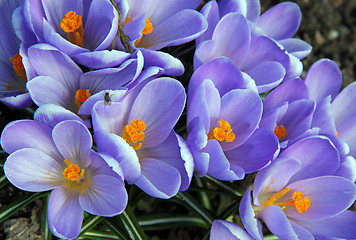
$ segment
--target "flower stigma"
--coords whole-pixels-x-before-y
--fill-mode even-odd
[[[277,124],[274,130],[274,132],[278,139],[279,141],[282,137],[283,138],[285,139],[287,135],[287,132],[284,126],[282,125],[280,125],[280,128]]]
[[[83,168],[80,172],[80,167],[75,164],[71,163],[68,159],[64,159],[64,161],[67,166],[67,168],[65,168],[63,172],[63,176],[67,179],[71,181],[76,181],[82,177],[84,176],[84,174],[85,170]]]
[[[228,121],[220,120],[219,123],[219,127],[214,127],[208,134],[208,140],[215,139],[219,141],[223,141],[226,140],[226,142],[231,142],[235,139],[235,135],[232,131],[231,126]]]
[[[259,207],[253,207],[255,211],[260,211],[266,207],[272,205],[281,206],[282,210],[286,208],[286,206],[292,206],[296,208],[299,213],[302,213],[307,212],[311,205],[310,199],[308,196],[304,196],[301,191],[294,192],[291,200],[282,202],[278,202],[279,199],[283,197],[286,193],[290,191],[290,187],[288,187],[281,190],[276,193]]]
[[[145,136],[144,131],[146,130],[146,126],[144,121],[140,120],[131,120],[130,123],[125,126],[123,131],[122,136],[128,144],[134,148],[134,150],[138,150],[142,145],[142,143],[136,143],[143,140],[144,140]],[[135,144],[130,144],[131,142]]]
[[[13,68],[17,75],[24,80],[27,81],[26,73],[24,67],[22,60],[22,57],[18,53],[11,57],[9,59],[12,64],[13,64]]]
[[[91,95],[89,91],[89,89],[83,90],[84,89],[80,89],[76,91],[75,96],[75,103],[78,107],[79,109],[81,106]]]
[[[63,17],[62,21],[60,22],[60,26],[63,31],[67,33],[67,37],[68,41],[78,46],[83,47],[83,42],[84,32],[81,15],[77,15],[75,11],[68,11]]]

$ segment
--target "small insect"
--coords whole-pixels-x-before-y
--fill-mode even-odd
[[[111,105],[111,100],[109,92],[105,92],[104,97],[104,105]]]

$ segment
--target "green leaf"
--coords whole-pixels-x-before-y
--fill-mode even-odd
[[[193,176],[193,178],[196,184],[201,190],[199,191],[197,191],[199,198],[199,199],[201,203],[206,209],[211,210],[212,210],[212,208],[211,204],[210,199],[206,191],[200,191],[204,189],[204,190],[208,188],[207,187],[206,184],[204,184],[199,176],[195,173]]]
[[[115,218],[108,218],[104,219],[103,223],[108,226],[112,233],[120,239],[123,240],[130,240],[130,238],[127,232],[125,227],[121,221],[115,221]]]
[[[53,236],[49,229],[47,221],[47,211],[49,196],[50,194],[48,193],[43,199],[42,203],[43,207],[42,206],[41,221],[41,228],[43,229],[44,237],[45,240],[51,240]]]
[[[264,240],[279,240],[279,238],[273,235],[267,235],[269,236],[264,236]]]
[[[139,223],[143,229],[147,231],[169,229],[179,227],[198,227],[208,229],[209,227],[201,218],[189,216],[173,216],[170,214],[152,214],[150,215],[145,215],[141,217],[138,218],[139,222]]]
[[[218,216],[219,219],[226,219],[232,215],[238,213],[239,207],[239,202],[235,202],[231,204],[226,207]]]
[[[226,191],[232,194],[235,198],[240,199],[240,197],[242,197],[244,192],[243,189],[238,190],[236,189],[236,185],[231,184],[228,182],[223,182],[212,177],[208,175],[202,178],[211,184],[215,186],[219,189]]]
[[[85,239],[102,240],[112,240],[110,239],[119,240],[124,240],[124,238],[121,238],[110,232],[100,231],[95,230],[92,230],[85,232],[82,237],[77,238],[80,239]]]
[[[5,175],[4,175],[0,177],[0,188],[1,188],[7,185],[9,182],[6,177]]]
[[[35,193],[27,193],[23,196],[16,200],[10,204],[6,206],[2,209],[0,211],[0,222],[2,222],[13,215],[14,214],[19,211],[26,206],[35,200],[42,197],[47,195],[49,193],[47,192],[37,192]]]
[[[212,216],[211,212],[206,209],[207,208],[202,207],[200,203],[195,200],[189,193],[185,192],[178,192],[178,194],[176,194],[180,197],[172,199],[175,200],[180,203],[187,208],[193,211],[194,212],[205,221],[208,224],[209,228],[215,218]]]
[[[103,221],[104,217],[100,216],[93,215],[91,216],[87,219],[84,222],[81,229],[79,236],[82,236],[85,232],[94,227],[102,221]]]

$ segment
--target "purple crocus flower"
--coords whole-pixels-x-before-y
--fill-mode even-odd
[[[39,75],[27,83],[27,87],[34,102],[39,106],[50,103],[62,106],[77,114],[81,106],[90,96],[107,89],[115,90],[124,87],[135,79],[142,70],[142,63],[143,59],[142,54],[138,51],[134,58],[127,60],[118,68],[111,68],[83,73],[76,63],[65,54],[47,44],[36,44],[29,48],[28,52],[29,60],[34,70]],[[104,92],[101,97],[104,99]]]
[[[287,148],[266,168],[260,171],[256,176],[251,200],[250,188],[245,194],[240,203],[240,215],[245,228],[254,239],[263,239],[262,232],[262,226],[259,220],[263,221],[271,232],[281,239],[313,239],[317,236],[337,238],[354,239],[356,235],[353,226],[356,220],[356,214],[346,210],[354,203],[356,196],[356,188],[354,183],[347,179],[339,176],[333,176],[338,169],[340,161],[338,152],[329,139],[321,136],[314,136],[298,141]]]
[[[157,50],[170,46],[174,46],[188,42],[196,38],[204,32],[207,27],[207,23],[204,17],[198,12],[194,10],[199,4],[201,0],[168,0],[164,1],[152,0],[117,0],[122,16],[122,22],[120,23],[124,32],[130,39],[129,43],[133,49],[138,48],[142,51],[145,59],[145,67],[152,66],[157,66],[165,69],[165,74],[176,76],[181,75],[184,71],[184,66],[179,60],[166,53]],[[115,41],[117,49],[124,50],[119,38]]]
[[[130,54],[122,51],[112,50],[108,51],[112,42],[117,35],[118,25],[118,14],[114,7],[109,0],[94,0],[90,1],[74,0],[65,0],[57,2],[49,1],[45,1],[25,0],[22,11],[18,11],[14,17],[24,24],[18,24],[16,33],[23,42],[28,46],[38,43],[47,43],[59,49],[80,64],[88,67],[97,69],[117,66],[130,57]]]
[[[222,239],[227,240],[253,240],[253,238],[244,230],[241,227],[234,223],[222,220],[215,220],[212,225],[210,235],[210,240],[218,240]]]
[[[0,23],[2,27],[2,33],[0,36],[0,60],[1,64],[0,71],[0,102],[1,102],[11,107],[22,108],[29,106],[33,103],[26,88],[26,84],[28,77],[24,67],[23,60],[24,54],[20,50],[20,40],[15,35],[14,29],[11,22],[12,22],[11,17],[14,10],[18,7],[22,5],[22,1],[18,0],[14,1],[0,1],[0,13],[1,11]]]
[[[130,184],[135,184],[149,195],[160,198],[169,198],[173,196],[180,190],[186,190],[190,183],[193,172],[193,161],[190,153],[185,145],[184,141],[172,130],[178,120],[184,107],[185,101],[185,94],[183,86],[176,79],[166,78],[159,78],[150,81],[141,83],[134,88],[127,92],[121,100],[117,102],[111,101],[110,105],[103,101],[99,101],[94,105],[92,113],[92,119],[94,131],[94,139],[100,152],[104,152],[115,158],[120,164],[122,168],[125,180]]]
[[[209,28],[202,36],[197,39],[197,44],[206,40],[212,39],[214,29],[221,18],[227,14],[232,13],[241,13],[247,20],[253,36],[266,36],[274,41],[287,52],[290,60],[290,64],[288,68],[286,68],[287,72],[285,79],[293,77],[299,76],[303,68],[301,60],[311,52],[312,47],[303,40],[292,38],[299,27],[301,20],[301,12],[299,7],[297,4],[290,2],[281,3],[268,10],[260,16],[260,0],[221,0],[217,5],[216,1],[210,1],[201,10],[202,14],[207,18],[209,24]]]
[[[278,46],[278,44],[271,39],[265,36],[252,36],[248,22],[244,16],[237,12],[227,14],[220,19],[214,29],[211,39],[200,43],[197,47],[194,57],[194,68],[196,69],[204,63],[219,56],[225,56],[230,58],[244,74],[245,85],[256,85],[259,93],[265,92],[277,86],[285,78],[286,70],[290,68],[290,61],[287,53]]]
[[[125,209],[127,202],[127,196],[122,175],[118,175],[120,168],[118,164],[114,166],[115,172],[107,165],[106,161],[112,162],[109,156],[96,153],[91,149],[92,143],[92,137],[88,130],[76,115],[58,106],[52,105],[45,105],[36,111],[35,120],[19,120],[11,123],[6,126],[1,136],[1,144],[4,150],[10,154],[4,165],[5,174],[11,183],[23,190],[37,192],[51,190],[48,206],[47,219],[51,232],[58,237],[65,238],[75,238],[79,235],[83,219],[83,210],[95,215],[112,216],[119,214]],[[74,119],[62,121],[62,119]]]
[[[197,69],[191,78],[188,91],[187,120],[188,133],[187,142],[194,158],[195,167],[200,177],[208,174],[220,180],[236,180],[244,178],[244,174],[259,170],[271,161],[275,153],[278,149],[278,142],[276,137],[273,132],[262,128],[256,129],[260,121],[262,110],[262,103],[258,94],[253,91],[246,89],[241,89],[244,84],[243,78],[241,73],[234,63],[229,59],[224,57],[211,60]]]

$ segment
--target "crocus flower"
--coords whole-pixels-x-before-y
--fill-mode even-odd
[[[79,235],[83,219],[83,210],[95,215],[110,216],[120,214],[124,209],[127,203],[127,195],[122,177],[118,174],[121,168],[116,164],[114,172],[105,161],[110,162],[110,157],[96,153],[91,149],[92,143],[92,138],[87,128],[79,120],[69,120],[59,121],[64,118],[77,119],[76,115],[58,106],[52,105],[45,105],[36,112],[36,119],[45,121],[29,120],[19,120],[11,123],[6,126],[1,136],[1,144],[4,150],[10,154],[4,165],[5,174],[11,183],[22,190],[37,192],[52,190],[48,203],[47,220],[51,232],[58,237],[65,238],[75,238]]]
[[[179,60],[166,53],[157,50],[170,46],[174,46],[188,42],[196,38],[204,32],[207,27],[207,23],[204,17],[198,12],[194,10],[200,2],[200,0],[168,0],[164,1],[150,0],[141,1],[127,0],[118,0],[117,3],[120,9],[122,16],[122,20],[121,25],[125,34],[129,37],[130,41],[129,43],[133,49],[138,48],[142,51],[145,59],[145,67],[152,66],[156,66],[164,68],[167,75],[181,75],[184,71],[184,67]],[[115,47],[122,50],[125,49],[117,38]]]
[[[259,93],[265,92],[277,86],[284,79],[286,72],[290,67],[290,62],[288,54],[283,50],[271,39],[265,36],[251,36],[251,30],[245,17],[239,13],[235,12],[224,15],[218,22],[213,32],[211,39],[200,43],[197,47],[194,56],[194,68],[196,69],[204,63],[217,57],[225,56],[230,58],[244,74],[244,81],[251,82],[256,85]]]
[[[210,1],[202,8],[201,12],[207,19],[209,24],[209,28],[202,36],[197,39],[197,44],[203,41],[211,39],[213,34],[213,31],[219,20],[228,13],[240,13],[247,19],[253,36],[266,36],[274,41],[287,52],[290,60],[290,65],[287,69],[286,79],[293,77],[299,76],[303,68],[301,60],[311,52],[312,47],[304,41],[293,37],[299,27],[301,20],[301,12],[299,7],[297,4],[290,2],[283,2],[269,9],[260,16],[260,0],[221,0],[217,5],[216,1]]]
[[[17,0],[15,1],[1,1],[0,6],[0,10],[1,14],[0,21],[2,28],[2,33],[0,36],[0,64],[1,62],[0,71],[0,101],[9,106],[17,108],[23,108],[28,106],[33,103],[26,88],[26,84],[28,77],[23,64],[23,52],[20,52],[20,45],[21,41],[16,37],[11,18],[13,11],[18,7],[22,5],[22,1]]]
[[[115,90],[124,87],[137,77],[141,71],[143,58],[141,53],[137,52],[136,57],[128,60],[118,68],[110,68],[84,73],[73,60],[63,53],[48,44],[36,44],[29,48],[28,53],[30,63],[39,76],[34,78],[28,82],[27,86],[34,102],[39,106],[50,103],[62,106],[70,110],[75,113],[77,113],[82,104],[92,95],[101,91],[108,89]]]
[[[210,240],[218,240],[222,239],[227,240],[253,240],[253,238],[244,230],[241,227],[234,223],[222,220],[215,220],[212,225],[210,235]]]
[[[260,169],[273,159],[274,154],[278,149],[278,142],[276,137],[273,132],[262,128],[256,130],[261,118],[262,110],[262,103],[258,94],[253,91],[246,89],[240,89],[244,84],[242,74],[233,62],[229,59],[224,57],[214,59],[198,68],[191,78],[188,91],[187,120],[188,133],[187,142],[194,158],[195,167],[200,177],[208,174],[220,180],[235,180],[242,179],[246,173],[249,173]]]
[[[356,196],[356,188],[354,183],[349,180],[339,176],[333,176],[339,166],[340,161],[338,152],[328,138],[320,136],[316,136],[303,139],[289,146],[267,167],[260,171],[256,176],[251,200],[250,188],[245,194],[240,205],[240,215],[245,228],[254,239],[263,239],[262,232],[262,226],[259,220],[263,221],[271,232],[281,239],[312,239],[317,236],[337,238],[354,239],[356,235],[352,224],[356,221],[356,215],[346,210],[354,203]]]
[[[134,184],[151,196],[162,198],[168,198],[173,196],[180,190],[186,190],[189,186],[193,171],[193,161],[190,154],[183,140],[174,133],[173,128],[181,114],[185,103],[185,94],[183,86],[176,80],[169,78],[160,78],[150,81],[141,83],[126,93],[124,97],[119,101],[111,101],[110,105],[103,101],[99,101],[94,105],[92,113],[92,119],[94,131],[94,139],[100,152],[104,152],[112,156],[115,160],[119,162],[122,168],[125,180],[130,184]]]
[[[18,11],[14,18],[21,23],[16,30],[17,34],[24,43],[28,46],[38,43],[47,43],[59,49],[80,64],[88,67],[97,69],[117,66],[130,57],[130,54],[122,51],[112,50],[108,51],[112,42],[117,35],[118,25],[118,14],[114,7],[109,0],[95,0],[91,1],[73,0],[68,0],[56,2],[50,1],[43,1],[25,0],[22,11]],[[34,36],[23,36],[29,31]]]

